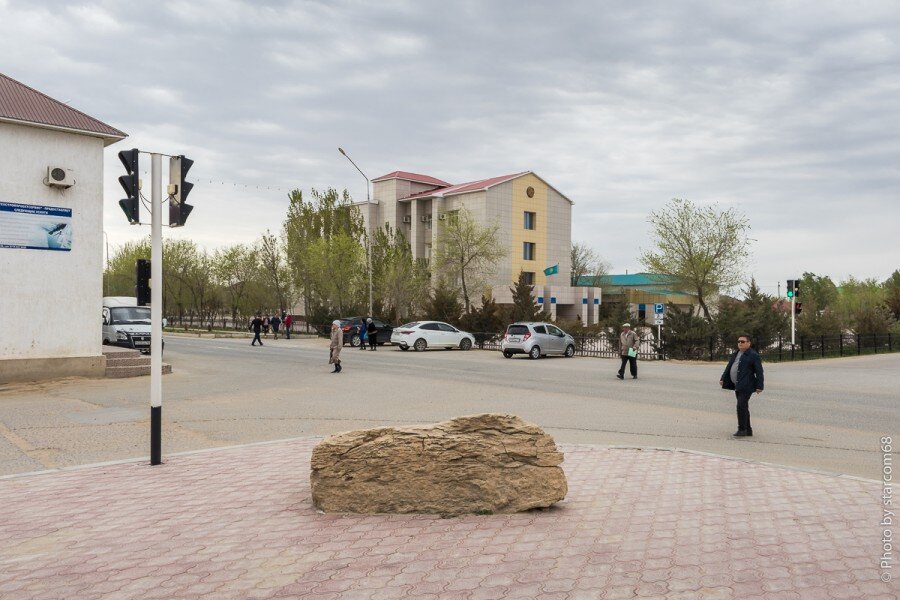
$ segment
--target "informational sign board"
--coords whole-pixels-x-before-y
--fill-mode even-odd
[[[660,325],[664,324],[664,315],[662,314],[655,314],[654,317],[653,324],[656,325]]]
[[[665,310],[665,305],[662,303],[656,303],[654,306],[654,313],[658,315],[660,315],[664,314]]]
[[[41,250],[70,251],[72,244],[72,210],[67,208],[0,202],[0,248],[32,249]]]

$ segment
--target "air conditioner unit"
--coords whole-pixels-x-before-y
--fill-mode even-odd
[[[47,177],[45,181],[46,185],[51,186],[66,188],[72,187],[75,183],[74,175],[72,171],[63,167],[53,166],[48,166],[47,171]]]
[[[411,223],[411,216],[408,215],[403,217],[403,223]]]
[[[425,223],[429,221],[431,217],[426,215],[421,217],[421,222]]]
[[[439,215],[439,220],[444,221],[442,220],[446,220],[446,213],[442,213],[440,214]]]

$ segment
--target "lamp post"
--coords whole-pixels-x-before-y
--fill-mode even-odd
[[[368,313],[370,317],[374,317],[373,310],[373,296],[372,273],[371,238],[372,224],[372,212],[369,191],[369,179],[343,149],[339,147],[339,152],[347,158],[365,179],[366,183],[367,202],[367,229],[366,233],[367,259],[368,282],[369,294],[369,308]]]

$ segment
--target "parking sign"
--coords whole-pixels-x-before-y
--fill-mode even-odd
[[[658,315],[662,315],[665,311],[665,307],[663,303],[656,303],[654,306],[654,313]]]

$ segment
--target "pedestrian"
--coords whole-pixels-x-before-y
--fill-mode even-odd
[[[367,318],[367,334],[370,348],[368,348],[374,352],[377,348],[377,329],[372,318]]]
[[[338,320],[334,320],[331,326],[330,339],[330,353],[329,364],[334,364],[334,369],[331,373],[340,373],[342,370],[340,358],[340,354],[343,344],[343,332],[341,328],[341,322]]]
[[[735,391],[738,429],[732,436],[737,437],[753,437],[749,409],[749,401],[754,392],[759,395],[764,389],[764,373],[761,358],[757,352],[751,347],[751,336],[742,333],[737,340],[737,350],[732,354],[719,382],[722,388]]]
[[[624,374],[626,363],[629,364],[631,374],[633,379],[637,379],[637,356],[640,340],[636,333],[632,331],[630,323],[624,323],[622,332],[620,335],[620,344],[621,366],[617,374],[617,379],[624,379]]]
[[[262,322],[264,334],[267,337],[269,333],[270,325],[269,315],[267,313],[263,318]]]
[[[281,320],[277,313],[272,316],[270,322],[273,332],[273,337],[276,341],[279,331],[280,326],[281,324]]]
[[[252,320],[248,328],[249,329],[254,331],[254,337],[251,345],[255,346],[257,341],[261,347],[264,344],[260,338],[260,334],[263,326],[263,321],[259,312],[256,317]]]
[[[357,328],[360,342],[359,346],[360,350],[365,350],[366,348],[368,338],[367,327],[367,322],[365,318],[363,318],[360,324]]]
[[[286,339],[291,339],[292,327],[293,322],[293,318],[292,314],[284,314],[283,319],[285,335]]]

